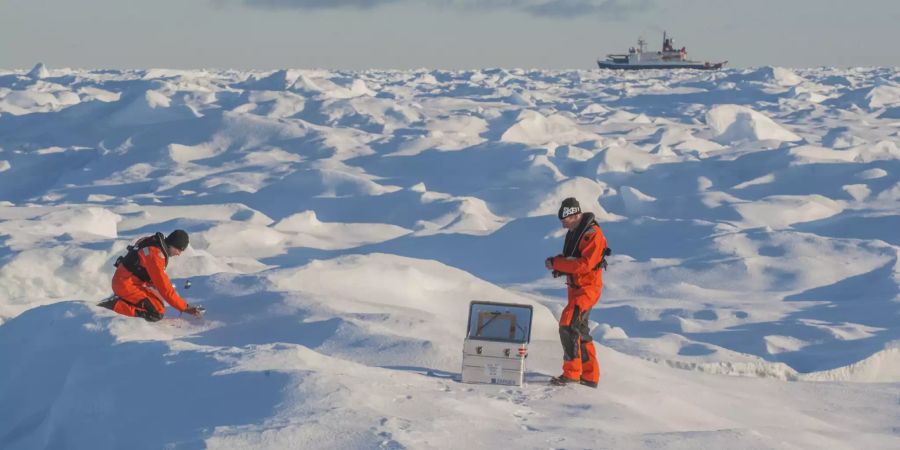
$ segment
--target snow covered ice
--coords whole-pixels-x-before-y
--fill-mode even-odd
[[[733,69],[716,72],[642,72],[522,70],[404,71],[69,70],[42,66],[0,75],[0,448],[396,448],[897,448],[900,444],[900,72],[897,68]],[[569,195],[596,214],[613,251],[602,297],[592,316],[602,373],[599,389],[547,387],[546,377],[559,375],[562,355],[555,322],[565,302],[564,284],[543,269],[544,258],[559,253],[563,243],[555,208]],[[109,294],[114,261],[136,237],[178,228],[191,232],[191,246],[168,266],[185,297],[209,310],[202,322],[170,313],[158,324],[117,315],[94,305]],[[518,388],[458,383],[468,305],[473,299],[533,305],[534,319],[525,386]]]

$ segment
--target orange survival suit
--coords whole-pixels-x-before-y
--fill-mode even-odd
[[[117,269],[112,280],[112,289],[117,297],[110,309],[127,316],[140,317],[152,322],[162,319],[165,313],[163,300],[179,311],[187,311],[188,303],[177,293],[165,271],[169,257],[169,248],[162,233],[157,234],[143,238],[128,248],[130,252],[116,262]]]
[[[567,286],[568,302],[561,315],[559,323],[559,333],[564,352],[563,377],[573,380],[580,380],[582,384],[596,387],[600,377],[600,370],[588,324],[591,309],[599,300],[603,284],[602,271],[606,265],[604,257],[609,253],[606,240],[592,213],[583,213],[581,221],[577,227],[567,232],[562,255],[551,258],[554,275],[567,275]]]

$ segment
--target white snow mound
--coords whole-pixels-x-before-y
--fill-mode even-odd
[[[714,135],[714,140],[720,143],[726,144],[744,141],[777,140],[786,141],[797,141],[803,139],[782,127],[766,116],[747,107],[736,105],[718,105],[709,110],[706,115],[706,121]]]

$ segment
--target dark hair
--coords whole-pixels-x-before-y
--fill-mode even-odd
[[[166,245],[170,247],[175,247],[182,251],[186,249],[189,244],[189,237],[186,231],[180,229],[176,229],[165,238]]]

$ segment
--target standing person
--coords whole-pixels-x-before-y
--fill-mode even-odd
[[[563,201],[558,213],[563,228],[568,230],[564,243],[563,253],[546,259],[545,267],[553,271],[554,276],[566,275],[568,302],[561,315],[559,323],[559,332],[564,354],[563,372],[560,376],[551,378],[551,383],[557,385],[576,383],[596,388],[600,377],[600,371],[588,323],[591,309],[600,298],[602,287],[602,271],[606,268],[605,256],[610,253],[604,236],[592,213],[583,213],[577,200],[571,197]]]
[[[178,229],[164,238],[161,232],[138,240],[134,245],[128,247],[128,253],[116,261],[117,269],[112,280],[113,297],[98,304],[125,316],[140,317],[152,322],[162,319],[165,313],[164,301],[179,311],[198,316],[202,314],[202,308],[189,306],[185,300],[177,293],[165,271],[169,258],[180,255],[189,245],[189,237],[185,231]]]

